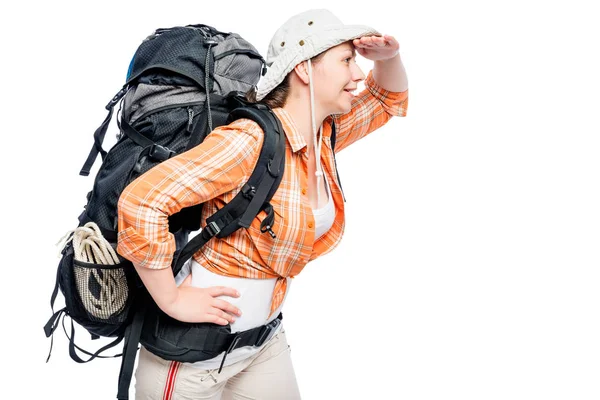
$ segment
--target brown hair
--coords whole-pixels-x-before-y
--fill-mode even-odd
[[[283,107],[287,100],[290,91],[289,78],[290,74],[288,74],[280,84],[274,89],[265,96],[261,101],[270,107],[271,109],[276,108]],[[256,98],[257,91],[256,88],[251,88],[246,94],[246,98],[249,102],[254,103],[258,102]]]
[[[278,86],[267,94],[260,102],[267,104],[271,109],[276,108],[283,107],[285,104],[289,95],[290,89],[290,72]],[[253,103],[257,103],[256,95],[257,93],[256,88],[251,88],[246,94],[246,98],[249,102]],[[311,63],[315,64],[322,60],[321,59],[326,51],[325,51],[311,58]]]

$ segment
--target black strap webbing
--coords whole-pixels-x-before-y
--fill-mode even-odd
[[[262,173],[262,177],[254,195],[238,223],[242,227],[248,228],[253,220],[261,209],[265,201],[269,201],[268,197],[275,182],[283,173],[284,160],[285,154],[285,143],[284,132],[280,122],[272,112],[245,107],[234,110],[231,114],[233,118],[249,118],[257,122],[265,134],[264,146],[274,147],[266,150],[274,156],[265,155],[268,159],[267,164],[267,171]],[[276,135],[271,139],[267,137],[267,132],[274,132]],[[262,154],[259,158],[259,164],[262,158]]]
[[[336,174],[340,187],[344,201],[345,202],[347,201],[346,200],[338,170],[337,163],[335,155],[336,133],[336,130],[335,123],[332,119],[331,126],[332,131],[330,138],[333,155],[334,161],[334,165]]]
[[[336,132],[335,123],[332,119],[331,124],[331,137],[330,135],[331,146],[334,153],[335,154],[336,135]]]
[[[101,356],[100,354],[105,351],[115,346],[123,340],[123,335],[119,336],[114,340],[101,348],[94,353],[91,353],[81,348],[74,343],[75,330],[72,318],[71,321],[71,335],[69,336],[64,325],[64,316],[63,318],[62,324],[66,335],[69,340],[69,354],[73,360],[79,363],[86,363],[96,358],[113,358],[120,357],[122,354],[117,354],[110,356]],[[84,360],[78,356],[75,350],[76,349],[91,357],[88,360]]]
[[[94,136],[94,144],[79,174],[82,176],[88,176],[95,161],[100,152],[102,159],[104,159],[107,153],[102,147],[102,144],[108,127],[111,121],[113,113],[113,108],[110,108],[107,116],[99,128],[95,131]]]
[[[107,130],[112,118],[114,107],[127,92],[127,88],[125,85],[105,107],[108,111],[108,115],[100,126],[96,130],[94,134],[94,144],[79,174],[83,176],[88,176],[94,163],[100,153],[103,160],[106,156],[107,152],[101,147]]]
[[[58,321],[63,313],[66,313],[66,307],[64,307],[60,310],[54,313],[54,304],[59,290],[60,268],[57,268],[57,273],[55,286],[52,293],[50,303],[53,314],[48,321],[44,327],[44,331],[47,337],[51,337],[51,341],[49,353],[46,362],[50,359],[53,346],[53,334],[56,329],[58,325]],[[63,254],[64,256],[64,249]]]
[[[134,316],[132,323],[127,329],[125,335],[125,341],[123,353],[123,357],[119,374],[118,390],[117,397],[118,400],[128,400],[129,389],[134,368],[136,356],[143,326],[146,308],[142,307],[141,309],[138,309]]]
[[[227,355],[233,351],[234,349],[246,346],[251,346],[258,347],[262,346],[265,342],[277,328],[281,323],[283,317],[281,312],[274,320],[265,325],[252,329],[240,332],[234,334],[230,334],[227,338],[223,337],[223,342],[221,346],[229,342],[218,371],[220,374],[226,359]]]
[[[213,231],[210,229],[204,228],[202,231],[188,242],[178,255],[177,258],[172,265],[173,265],[173,274],[176,276],[179,272],[187,260],[188,260],[209,241],[213,237],[219,232],[217,231]]]
[[[144,148],[148,147],[154,144],[154,142],[141,134],[135,129],[125,120],[121,120],[121,126],[123,133],[131,139],[135,143]]]

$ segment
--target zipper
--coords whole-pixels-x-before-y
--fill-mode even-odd
[[[149,115],[170,109],[185,107],[188,107],[188,115],[189,113],[189,108],[193,106],[196,106],[203,105],[205,101],[201,101],[199,102],[194,102],[190,103],[190,102],[186,103],[174,104],[157,108],[146,112],[136,119],[139,120],[137,121],[141,120]]]
[[[260,59],[264,61],[263,57],[259,54],[249,49],[239,49],[237,50],[230,50],[222,53],[214,57],[215,61],[230,55],[233,54],[246,54],[254,58],[256,58]]]
[[[193,126],[193,122],[194,112],[192,107],[188,107],[188,124],[186,130],[186,132],[191,133],[192,131]]]

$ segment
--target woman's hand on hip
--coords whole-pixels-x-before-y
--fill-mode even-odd
[[[191,274],[185,280],[178,288],[177,298],[164,311],[171,317],[183,322],[198,323],[205,322],[226,325],[235,321],[234,315],[241,316],[241,311],[230,303],[217,297],[223,296],[240,297],[236,289],[220,286],[205,288],[200,288],[191,286]]]

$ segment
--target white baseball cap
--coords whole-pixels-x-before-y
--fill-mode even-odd
[[[298,14],[292,17],[281,26],[274,35],[270,43],[266,61],[268,68],[267,72],[258,84],[257,100],[262,100],[267,94],[278,86],[293,69],[297,65],[303,61],[310,59],[327,50],[342,43],[365,36],[374,35],[380,36],[379,32],[370,27],[361,25],[345,25],[327,9],[315,9]]]

